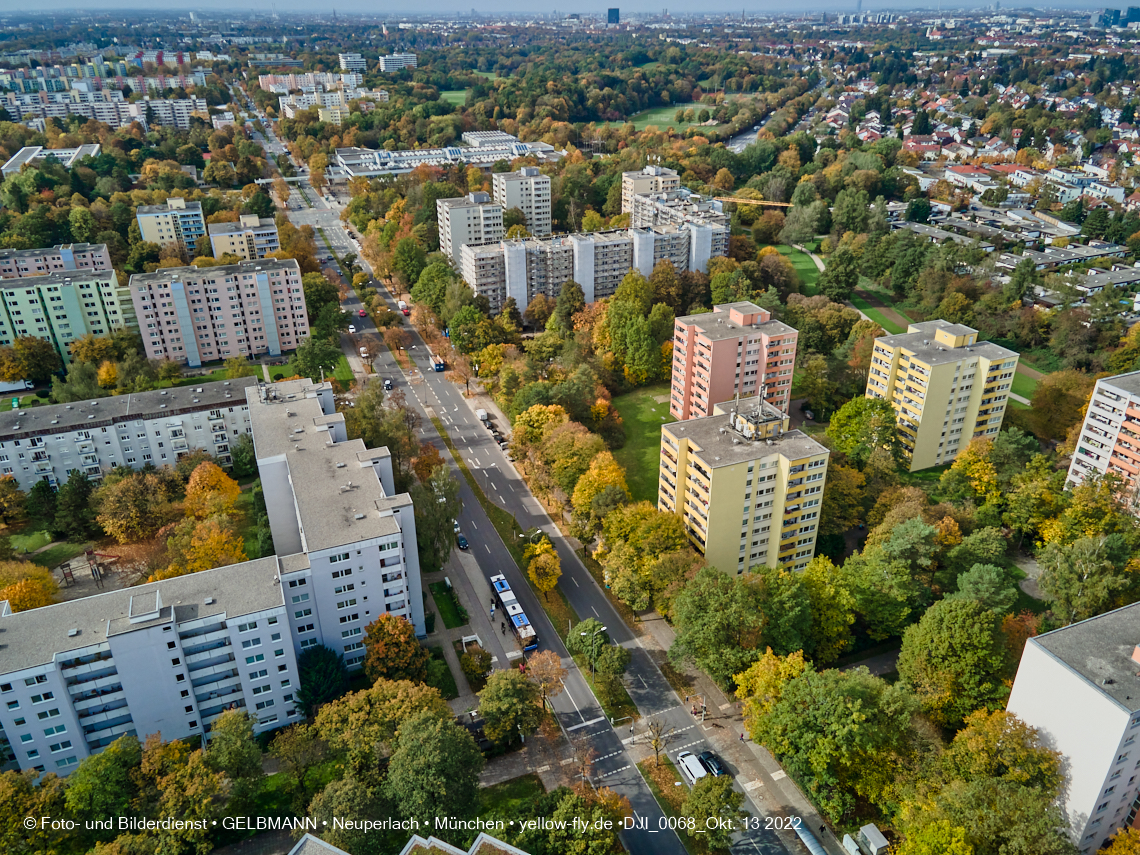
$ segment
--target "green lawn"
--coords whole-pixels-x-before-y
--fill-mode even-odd
[[[448,700],[459,697],[459,693],[456,681],[445,658],[443,648],[437,646],[429,647],[431,658],[429,663],[427,684],[439,690],[442,696]]]
[[[648,109],[631,116],[628,121],[632,122],[638,131],[642,131],[650,125],[654,125],[662,129],[672,127],[680,130],[699,124],[699,122],[676,122],[675,115],[678,109],[686,110],[692,107],[698,115],[701,109],[708,109],[708,105],[697,102],[687,102],[685,103]]]
[[[498,77],[498,72],[474,71],[473,73],[478,76],[491,79],[494,79]]]
[[[889,334],[898,334],[905,333],[906,329],[890,320],[878,309],[873,307],[865,300],[856,294],[853,294],[851,298],[852,304],[877,323]]]
[[[29,557],[32,562],[44,567],[53,568],[64,562],[69,561],[84,553],[86,549],[96,546],[92,541],[85,543],[61,543]]]
[[[1011,391],[1016,394],[1031,401],[1039,381],[1035,379],[1019,373],[1015,373],[1012,382]]]
[[[40,530],[11,535],[9,540],[12,547],[17,553],[22,554],[30,553],[51,543],[53,539],[48,531]]]
[[[801,292],[809,297],[818,294],[817,283],[820,272],[814,262],[809,255],[788,245],[777,245],[777,250],[790,260],[799,277],[801,284]]]
[[[233,519],[237,532],[242,538],[246,555],[251,560],[261,557],[257,529],[252,490],[242,491],[235,503],[235,509],[236,513]]]
[[[346,388],[354,382],[354,377],[346,356],[342,354],[333,372],[333,376],[340,381]],[[298,373],[295,367],[292,355],[285,366],[270,366],[270,376],[276,379],[276,375],[280,374],[286,378],[291,377]],[[311,379],[319,380],[319,377]],[[326,372],[326,380],[328,376]]]
[[[547,792],[537,774],[530,773],[480,790],[481,817],[510,818],[520,813],[522,808],[532,803]]]
[[[675,421],[669,412],[669,402],[659,403],[653,398],[669,395],[669,383],[660,383],[618,396],[612,401],[622,418],[626,433],[626,444],[614,453],[615,460],[625,469],[627,484],[634,502],[643,500],[656,503],[658,492],[658,476],[660,456],[660,426]]]
[[[443,581],[429,584],[434,601],[439,611],[445,627],[449,629],[457,628],[468,623],[469,619],[466,614],[461,614],[457,603],[452,593],[447,588]]]
[[[446,90],[440,92],[440,99],[446,101],[450,104],[460,106],[464,104],[469,90],[464,89],[462,90]]]

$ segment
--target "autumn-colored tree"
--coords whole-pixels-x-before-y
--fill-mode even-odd
[[[512,443],[512,450],[518,458],[527,456],[532,448],[540,442],[548,428],[567,421],[569,418],[564,408],[558,405],[536,405],[529,408],[516,417],[513,424]]]
[[[97,510],[97,520],[106,532],[121,544],[149,538],[177,515],[172,503],[178,485],[177,478],[167,471],[153,472],[129,472],[118,478],[105,477],[103,483],[93,496],[93,503]]]
[[[431,480],[432,474],[437,467],[444,465],[444,461],[437,447],[430,443],[421,443],[419,452],[412,462],[412,468],[418,479],[424,485]]]
[[[58,586],[49,570],[27,561],[1,561],[0,566],[0,601],[7,600],[12,610],[18,612],[50,605],[57,602]]]
[[[151,575],[150,582],[217,568],[247,561],[243,540],[226,517],[219,515],[202,520],[188,518],[179,524],[167,541],[168,551],[172,560],[168,567]]]
[[[541,700],[544,707],[547,698],[556,696],[562,692],[564,686],[562,682],[567,670],[562,666],[560,657],[555,651],[547,650],[532,654],[526,662],[526,676],[538,686],[541,692]]]
[[[405,618],[384,613],[367,626],[364,642],[366,653],[364,663],[365,670],[370,680],[406,680],[423,681],[427,675],[427,666],[430,656],[427,650],[419,644],[415,637],[415,626]]]
[[[1132,827],[1120,828],[1112,837],[1108,846],[1100,850],[1098,855],[1140,855],[1140,829]]]
[[[549,540],[544,540],[535,545],[527,548],[529,554],[528,575],[535,586],[545,597],[549,598],[549,593],[555,589],[562,574],[560,559]]]
[[[784,657],[777,656],[770,648],[744,672],[734,676],[737,697],[744,701],[743,716],[750,733],[759,732],[763,718],[769,715],[778,702],[787,683],[801,675],[807,667],[802,652],[796,652]]]
[[[72,360],[86,363],[99,364],[108,361],[113,361],[117,356],[114,340],[108,337],[98,337],[91,334],[87,334],[73,341],[70,346]]]
[[[11,525],[23,519],[25,512],[26,495],[20,488],[18,483],[12,474],[0,475],[0,524]]]
[[[187,515],[201,519],[219,514],[228,514],[233,512],[235,503],[240,495],[240,486],[219,467],[215,463],[207,461],[200,464],[194,469],[187,484],[185,507]]]
[[[629,493],[624,470],[616,461],[611,452],[607,450],[599,453],[591,460],[589,467],[579,479],[572,494],[571,503],[575,514],[584,518],[589,518],[593,500],[608,487],[615,487],[628,497]]]

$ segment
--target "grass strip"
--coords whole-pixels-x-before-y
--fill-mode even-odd
[[[887,318],[881,311],[876,308],[871,306],[865,299],[856,294],[852,294],[851,301],[853,305],[882,327],[886,331],[891,334],[900,334],[905,332],[904,328]]]
[[[458,602],[452,591],[442,581],[429,584],[429,588],[444,624],[445,628],[452,629],[466,625],[469,621],[469,617],[465,610]]]
[[[455,677],[446,660],[442,646],[434,646],[428,648],[432,658],[429,663],[427,684],[437,688],[446,701],[460,696]]]

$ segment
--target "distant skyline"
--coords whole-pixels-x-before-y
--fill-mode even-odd
[[[621,9],[623,18],[628,14],[652,14],[667,9],[673,14],[738,14],[742,11],[753,14],[804,14],[803,6],[787,0],[743,4],[734,9],[730,1],[711,9],[709,4],[687,0],[642,0],[628,3],[600,3],[583,7],[579,3],[567,2],[563,14],[574,12],[604,19],[608,8],[614,5]],[[333,0],[325,8],[347,15],[362,15],[393,20],[408,16],[470,14],[474,4],[465,6],[462,0],[422,0],[416,3],[414,12],[395,4],[378,4],[369,0]],[[269,16],[274,12],[290,14],[313,14],[313,4],[304,0],[198,0],[191,6],[184,7],[183,17],[192,10],[211,15],[224,14]],[[74,0],[46,0],[35,17],[55,14],[126,11],[148,11],[169,13],[170,9],[151,0],[89,0],[80,7],[73,6]],[[1045,15],[1068,11],[1088,11],[1104,8],[1126,8],[1129,3],[1077,2],[1046,6],[1017,5],[1002,2],[1002,11],[1022,11]],[[890,11],[896,13],[912,12],[922,14],[938,10],[937,0],[916,3],[912,0],[865,0],[861,12]],[[518,0],[491,0],[475,6],[482,15],[516,14],[520,16],[548,15],[561,5],[555,3],[539,12],[528,8]],[[973,2],[942,2],[942,15],[950,14],[956,10],[970,12],[983,11],[992,6],[992,0]],[[856,0],[845,2],[826,1],[820,4],[812,4],[811,12],[856,12]],[[0,0],[0,14],[20,15],[23,10],[2,7],[13,0]]]

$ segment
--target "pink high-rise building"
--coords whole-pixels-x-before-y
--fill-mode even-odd
[[[170,359],[196,367],[204,363],[238,356],[255,357],[262,355],[276,356],[295,348],[309,337],[309,327],[299,265],[295,260],[264,260],[204,268],[186,267],[161,269],[153,273],[132,275],[130,282],[131,296],[148,358]]]
[[[730,401],[738,394],[742,397],[757,396],[764,389],[764,399],[784,413],[788,410],[797,343],[798,332],[787,324],[772,320],[770,312],[749,301],[714,306],[714,312],[677,318],[675,322],[670,412],[678,420],[709,416],[714,404]]]
[[[0,249],[0,279],[31,277],[67,271],[86,269],[101,271],[113,270],[107,244],[72,243],[37,249]]]

